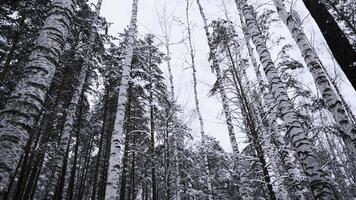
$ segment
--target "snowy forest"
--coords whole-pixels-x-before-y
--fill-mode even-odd
[[[0,200],[256,200],[356,200],[356,1],[352,0],[76,0],[0,0]]]

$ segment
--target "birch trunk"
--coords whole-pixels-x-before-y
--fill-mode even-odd
[[[277,9],[278,14],[284,23],[288,28],[293,38],[298,46],[307,65],[314,79],[316,85],[319,90],[324,98],[329,110],[332,112],[334,119],[339,126],[341,135],[345,143],[349,149],[354,149],[356,146],[356,128],[348,117],[347,112],[344,107],[337,94],[333,88],[322,65],[319,61],[319,59],[316,53],[310,44],[305,34],[296,20],[292,14],[287,12],[283,0],[273,0],[274,3]]]
[[[295,166],[291,160],[291,156],[282,136],[278,130],[278,125],[276,121],[276,117],[274,113],[271,113],[267,120],[267,124],[269,128],[269,132],[271,133],[272,137],[271,141],[277,148],[279,156],[283,163],[283,166],[288,173],[288,176],[293,184],[293,187],[288,188],[288,194],[291,199],[300,200],[305,200],[306,198],[303,192],[307,190],[303,185],[302,187],[301,182],[296,175],[296,171],[298,170]],[[259,65],[256,60],[254,54],[253,49],[250,43],[250,36],[246,29],[247,28],[242,15],[239,11],[241,25],[242,25],[243,32],[248,52],[250,58],[255,71],[258,83],[258,89],[265,99],[259,98],[259,103],[261,104],[265,103],[268,107],[264,109],[265,115],[270,109],[274,110],[272,103],[273,98],[269,91],[264,91],[263,89],[264,81],[261,74],[259,69]]]
[[[2,111],[0,111],[0,155],[1,159],[0,164],[0,199],[4,196],[6,192],[12,177],[29,136],[29,132],[33,126],[42,108],[49,87],[51,82],[69,31],[73,14],[74,14],[75,0],[53,0],[51,9],[37,40],[36,46],[29,58],[29,61],[25,68],[25,75],[19,82],[11,95],[9,100]]]
[[[136,37],[137,25],[138,0],[133,0],[132,7],[132,14],[127,39],[127,46],[125,54],[125,63],[123,67],[121,82],[118,96],[117,109],[111,141],[110,154],[108,170],[108,176],[106,185],[105,198],[107,200],[118,200],[119,196],[119,188],[121,161],[122,158],[121,145],[123,138],[123,130],[125,114],[125,110],[127,101],[128,86],[130,79],[130,72],[131,64],[133,53],[135,37]]]
[[[315,198],[318,199],[337,199],[332,186],[321,168],[321,164],[314,153],[307,137],[299,121],[293,106],[287,94],[287,91],[279,76],[272,60],[270,54],[255,20],[253,14],[251,7],[247,4],[245,0],[235,0],[238,9],[244,15],[249,33],[252,37],[252,40],[256,47],[256,49],[271,87],[271,92],[278,105],[282,118],[287,125],[287,133],[293,145],[302,164],[304,171],[308,178],[311,189]]]
[[[186,3],[186,19],[187,25],[188,39],[190,52],[191,62],[193,81],[193,86],[195,103],[195,107],[199,122],[200,127],[200,131],[202,143],[204,168],[205,171],[206,181],[208,192],[208,200],[213,200],[212,191],[211,176],[209,167],[208,158],[206,152],[206,139],[204,127],[204,123],[199,104],[199,98],[197,88],[197,78],[196,74],[195,57],[194,47],[193,47],[191,31],[189,17],[189,1],[187,0]]]
[[[91,54],[93,50],[94,42],[95,44],[97,25],[98,21],[101,7],[103,0],[98,0],[96,7],[95,13],[92,20],[91,30],[85,51],[84,57],[84,61],[81,68],[78,80],[78,83],[74,91],[66,116],[62,133],[60,139],[58,148],[55,157],[53,161],[53,167],[54,167],[53,171],[49,185],[49,197],[53,197],[55,194],[56,187],[59,177],[60,169],[63,164],[63,158],[65,150],[69,144],[69,138],[72,132],[75,118],[75,114],[78,107],[79,101],[83,96],[83,87],[86,82],[88,74],[90,62]]]
[[[236,173],[237,177],[234,178],[237,179],[237,182],[240,182],[241,178],[240,174],[242,169],[241,168],[240,159],[239,161],[240,154],[238,148],[237,141],[235,135],[230,108],[228,104],[228,100],[226,94],[226,92],[223,86],[223,79],[219,65],[219,62],[216,56],[216,52],[211,43],[211,39],[210,34],[208,28],[207,19],[204,13],[203,8],[199,0],[196,0],[204,25],[204,28],[210,50],[211,57],[212,61],[212,69],[215,71],[217,79],[219,92],[222,100],[223,107],[223,111],[224,113],[231,145],[232,145],[233,156],[234,158],[235,166],[237,169]],[[239,199],[242,193],[243,195],[243,193],[240,187],[236,192],[236,197],[235,198]],[[239,186],[235,185],[236,189]],[[234,184],[239,184],[235,182]]]

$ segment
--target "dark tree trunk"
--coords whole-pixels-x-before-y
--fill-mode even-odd
[[[104,103],[103,119],[103,123],[102,125],[98,152],[95,163],[94,175],[93,182],[93,187],[91,197],[92,200],[95,200],[96,198],[96,194],[97,188],[100,163],[103,146],[104,137],[106,124],[107,118],[108,102],[110,90],[110,88],[107,88],[106,91]]]
[[[64,156],[63,159],[63,164],[60,175],[60,179],[58,181],[55,193],[55,195],[54,199],[57,200],[61,200],[64,188],[65,181],[65,177],[67,169],[68,161],[69,157],[70,145],[68,145]],[[68,144],[70,144],[71,138],[70,136]]]
[[[10,49],[8,53],[3,67],[1,72],[0,73],[0,84],[2,81],[3,83],[5,79],[7,74],[9,73],[11,69],[11,65],[10,64],[13,59],[14,54],[20,39],[21,33],[20,31],[22,30],[24,25],[25,25],[25,18],[23,15],[20,19],[19,26],[19,30],[15,32],[14,36]]]
[[[341,19],[345,22],[346,26],[356,35],[356,28],[348,18],[349,17],[346,17],[344,13],[338,9],[335,2],[330,0],[326,0],[326,1],[332,8],[337,14],[340,18]]]
[[[323,4],[321,0],[303,0],[305,5],[316,22],[322,33],[333,55],[343,71],[351,83],[354,89],[356,90],[356,53],[344,33],[340,28],[334,18],[329,12],[325,5]]]
[[[78,158],[79,144],[79,137],[81,129],[82,120],[83,106],[83,93],[81,99],[81,104],[79,110],[78,121],[76,133],[76,140],[74,152],[73,164],[72,166],[70,178],[68,188],[67,194],[67,198],[68,200],[72,200],[74,195],[74,190],[76,175],[76,171]]]
[[[237,91],[240,104],[241,110],[244,116],[245,125],[252,141],[254,147],[259,161],[261,165],[263,176],[264,181],[268,191],[269,199],[272,200],[277,200],[275,193],[274,193],[270,176],[268,172],[267,163],[265,157],[265,153],[261,145],[263,142],[260,137],[256,124],[257,124],[253,117],[253,111],[250,103],[247,99],[247,96],[242,84],[233,56],[229,46],[227,44],[226,47],[227,51],[227,55],[231,62],[232,68],[233,80]]]
[[[86,150],[85,156],[84,167],[83,172],[80,177],[80,180],[78,188],[78,195],[77,200],[82,200],[84,195],[86,179],[87,179],[88,172],[90,169],[90,159],[93,146],[94,142],[93,133],[91,133],[89,141],[89,145],[87,148],[87,152]],[[89,195],[88,196],[89,198]]]

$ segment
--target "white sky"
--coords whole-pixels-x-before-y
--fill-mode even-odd
[[[231,151],[231,147],[228,136],[220,101],[217,97],[207,97],[208,93],[216,78],[210,69],[210,65],[207,60],[208,56],[208,48],[205,34],[202,27],[202,21],[196,5],[195,0],[192,1],[190,16],[194,28],[193,33],[193,40],[196,51],[196,59],[198,82],[198,90],[200,97],[200,104],[205,124],[206,133],[218,139],[225,150]],[[157,11],[162,13],[164,7],[176,20],[172,29],[171,42],[176,42],[181,40],[186,34],[183,26],[178,23],[179,20],[185,23],[185,12],[186,0],[139,0],[138,23],[139,34],[142,36],[148,33],[152,33],[156,35],[162,35],[158,21]],[[197,117],[192,115],[195,106],[194,104],[193,87],[191,70],[185,62],[188,58],[187,49],[184,44],[180,44],[171,46],[172,60],[175,88],[178,102],[184,109],[184,119],[186,119],[193,131],[193,136],[199,139],[199,129]],[[105,17],[107,21],[113,23],[109,31],[111,35],[116,35],[124,29],[129,23],[131,12],[131,6],[132,0],[104,0],[101,15]],[[331,73],[334,73],[334,65],[330,55],[320,32],[302,4],[301,0],[296,0],[296,9],[304,20],[305,17],[304,27],[308,37],[313,41],[321,59],[328,68]],[[224,18],[223,8],[221,4],[222,0],[201,0],[208,20],[212,20],[219,17]],[[352,108],[356,112],[356,95],[352,88],[346,83],[341,82],[342,90],[348,103],[353,103]],[[287,29],[281,23],[272,29],[272,38],[276,38],[282,34],[292,44],[294,44]],[[226,0],[230,16],[233,21],[237,22],[237,16],[236,7],[233,0]],[[263,5],[257,8],[261,11],[266,8],[273,8],[272,2],[267,0],[252,0],[254,6]],[[311,82],[311,75],[307,71],[300,76],[305,83],[315,88]],[[273,60],[281,46],[275,46],[271,48]],[[167,78],[167,84],[169,87],[168,78],[167,67],[164,63],[161,67],[165,73]],[[300,53],[296,51],[294,58],[301,61]],[[237,134],[238,139],[242,137],[241,134]],[[91,0],[95,4],[97,0]]]

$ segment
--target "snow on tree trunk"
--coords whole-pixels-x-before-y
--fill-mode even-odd
[[[29,133],[39,115],[43,105],[48,89],[50,85],[66,40],[70,28],[75,6],[75,0],[53,0],[51,9],[37,40],[35,49],[33,50],[25,67],[24,76],[18,83],[4,109],[0,113],[0,198],[5,195],[10,182],[24,148],[29,137]]]
[[[271,93],[278,104],[278,108],[284,121],[287,126],[287,134],[291,141],[295,149],[303,167],[304,171],[308,178],[309,183],[314,196],[317,199],[336,199],[336,197],[333,188],[322,169],[321,164],[313,151],[310,143],[299,121],[293,106],[287,94],[287,90],[280,78],[275,67],[270,54],[255,20],[251,7],[247,4],[245,0],[235,0],[238,9],[244,15],[249,33],[255,46],[267,78],[271,87]]]
[[[122,154],[121,149],[121,145],[123,138],[123,130],[125,114],[125,110],[127,102],[128,86],[130,79],[130,71],[133,53],[134,47],[134,43],[136,35],[137,27],[138,0],[133,0],[132,7],[132,14],[129,28],[127,38],[127,43],[125,55],[125,63],[123,67],[121,82],[120,84],[118,97],[117,108],[115,119],[114,126],[112,133],[110,152],[109,164],[107,174],[107,179],[105,195],[106,200],[119,200],[119,191],[120,173]]]
[[[302,200],[306,199],[306,198],[302,191],[308,192],[306,188],[302,186],[300,181],[296,174],[298,170],[291,160],[291,156],[282,136],[278,130],[278,125],[276,121],[276,117],[274,111],[273,111],[267,119],[267,123],[268,127],[266,128],[272,136],[271,141],[277,148],[277,152],[280,158],[281,159],[290,179],[294,186],[288,188],[288,194],[291,199],[297,199]],[[257,83],[257,88],[260,93],[263,94],[263,98],[259,98],[258,100],[265,113],[270,112],[271,108],[273,108],[273,98],[270,92],[263,89],[264,81],[260,72],[259,65],[254,55],[253,49],[250,43],[250,36],[248,32],[247,33],[247,28],[242,15],[240,11],[239,13],[241,25],[243,30],[244,38],[248,52],[250,58],[255,72],[258,84]],[[263,115],[259,114],[258,118],[262,118],[261,117]],[[263,119],[258,120],[263,122]]]
[[[293,38],[298,46],[307,65],[314,79],[316,85],[323,97],[336,122],[339,126],[341,135],[345,143],[350,150],[356,147],[356,128],[351,122],[347,115],[347,112],[344,107],[337,94],[333,88],[322,65],[319,61],[319,59],[316,53],[309,42],[305,34],[298,23],[294,17],[292,13],[287,13],[283,0],[273,0],[278,12],[280,17],[284,23],[288,28]]]
[[[186,8],[186,16],[187,26],[188,38],[190,53],[191,58],[191,62],[193,81],[193,86],[195,103],[195,107],[199,122],[200,127],[200,131],[202,143],[204,168],[205,172],[207,188],[209,193],[208,196],[208,200],[212,200],[213,199],[212,195],[212,191],[211,176],[209,167],[208,158],[206,152],[206,138],[204,128],[204,123],[199,104],[199,98],[197,88],[197,78],[196,73],[195,58],[194,47],[193,47],[191,31],[189,17],[189,1],[187,0],[186,3],[187,3]]]
[[[236,173],[238,177],[236,178],[243,182],[242,177],[240,175],[242,172],[240,160],[240,153],[239,153],[237,141],[235,135],[230,109],[228,104],[228,100],[226,94],[226,92],[223,86],[223,79],[219,65],[219,62],[216,56],[216,51],[211,43],[211,39],[210,34],[208,28],[207,20],[203,10],[203,8],[199,0],[196,0],[197,4],[199,8],[201,16],[203,20],[205,33],[208,41],[208,45],[210,49],[210,54],[212,61],[212,69],[215,71],[217,79],[218,87],[219,92],[221,96],[223,107],[223,111],[225,115],[227,127],[231,145],[232,145],[233,154],[235,166],[237,169]],[[241,187],[239,187],[239,191],[235,191],[239,194],[236,194],[236,195],[238,199],[241,194],[243,194]],[[235,183],[233,184],[237,184],[239,183]]]
[[[48,194],[50,198],[54,197],[58,180],[60,176],[60,171],[63,164],[63,158],[67,148],[69,144],[69,138],[72,132],[75,119],[75,114],[78,107],[79,101],[83,96],[83,87],[86,82],[88,74],[91,57],[91,55],[95,41],[98,20],[102,3],[103,0],[98,0],[96,7],[95,13],[92,20],[91,30],[88,41],[87,40],[84,56],[84,60],[80,72],[77,84],[75,89],[69,106],[67,110],[66,116],[58,147],[56,151],[56,154],[51,164],[53,165],[52,172],[52,176],[50,177],[51,181],[49,183]]]

